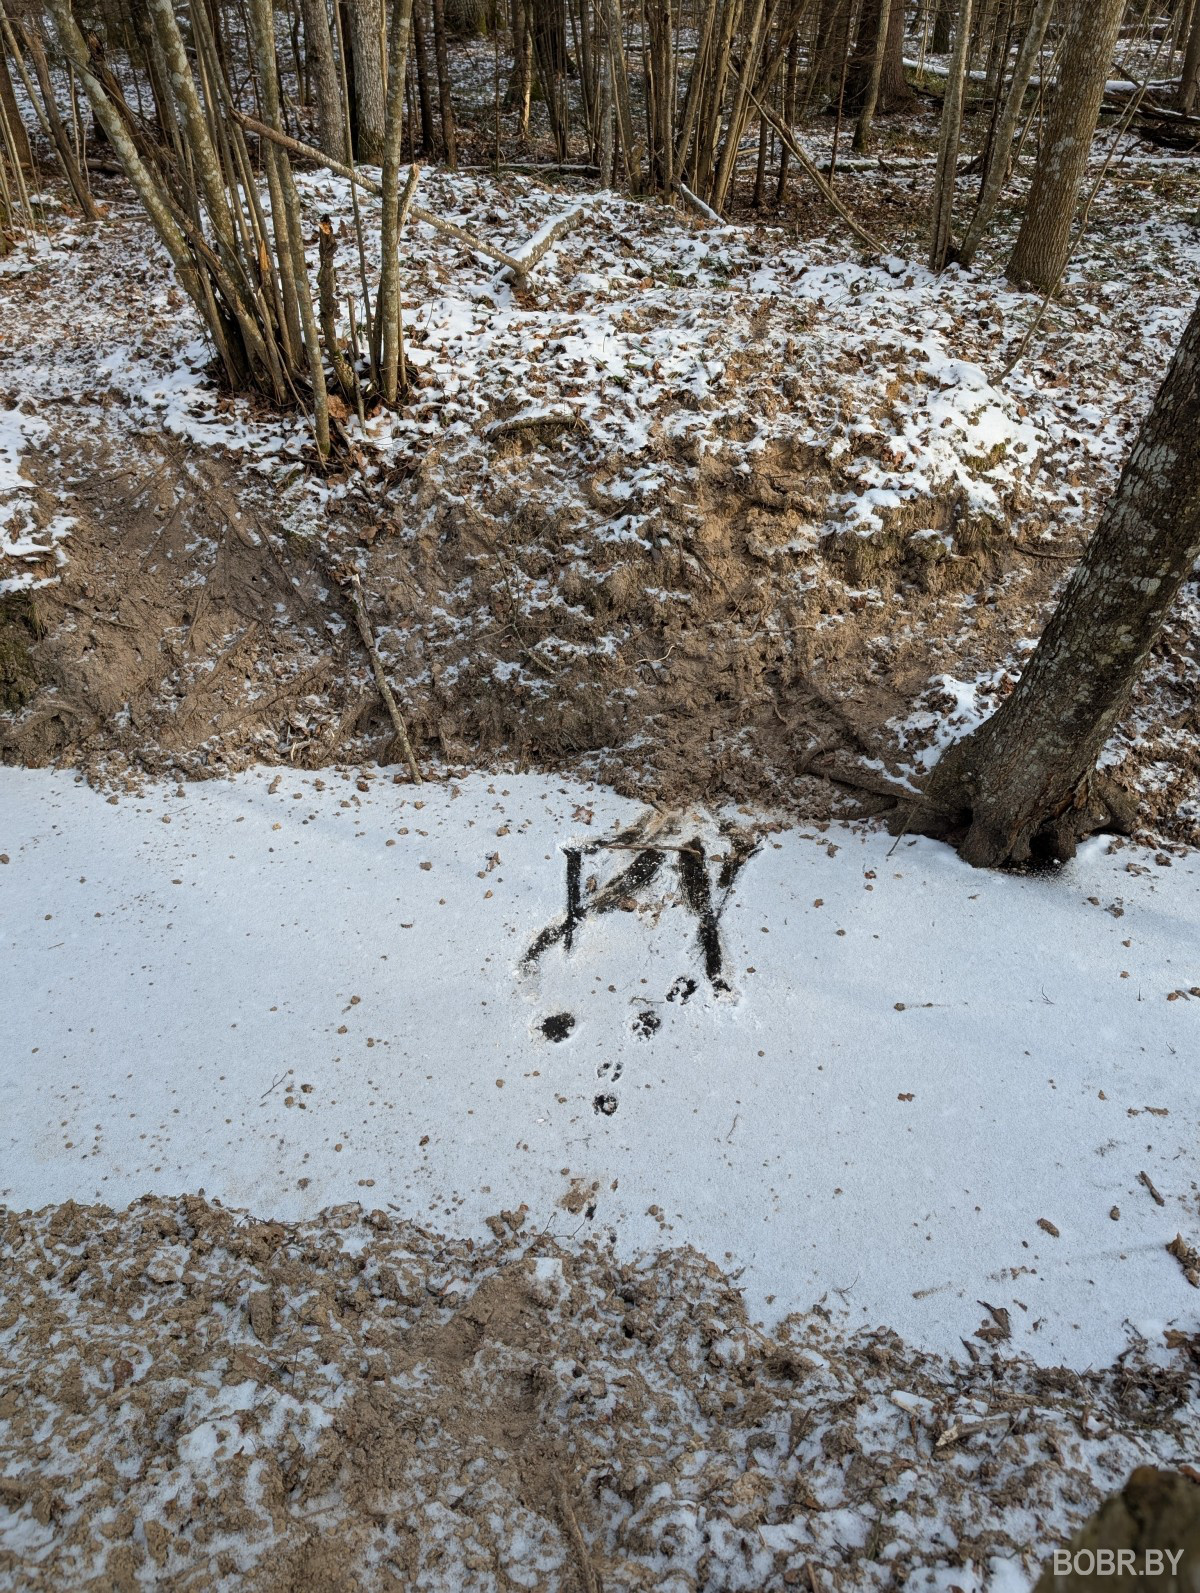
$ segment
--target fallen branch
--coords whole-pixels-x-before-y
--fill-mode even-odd
[[[465,228],[447,220],[412,202],[412,193],[415,189],[415,178],[411,173],[401,204],[402,213],[410,213],[416,219],[504,267],[517,278],[525,276],[548,249],[553,238],[531,259],[508,253],[478,237]],[[235,118],[246,129],[290,152],[321,166],[376,195],[384,193],[382,184],[324,154],[317,148],[276,130],[241,111],[234,111]]]
[[[717,225],[724,225],[723,220],[720,215],[702,200],[685,185],[681,181],[677,186],[680,196],[702,217]]]
[[[520,271],[510,269],[509,273],[520,287],[531,270],[562,237],[579,225],[588,207],[581,203],[555,221],[547,223],[517,250],[513,258],[520,264]]]
[[[548,410],[519,415],[490,422],[484,427],[483,435],[492,440],[532,432],[537,434],[541,440],[548,441],[566,431],[584,432],[588,429],[580,416],[574,412]]]
[[[1154,1185],[1147,1173],[1143,1170],[1138,1173],[1138,1181],[1143,1184],[1155,1202],[1160,1207],[1164,1207],[1166,1203],[1164,1198]]]
[[[366,611],[359,578],[355,575],[350,578],[348,586],[359,634],[370,658],[377,687],[387,709],[414,783],[422,783],[422,778],[404,721],[385,673]]]
[[[776,113],[761,102],[739,73],[731,67],[730,72],[742,85],[751,101],[757,108],[761,116],[773,127],[785,146],[814,183],[827,203],[841,218],[856,236],[874,252],[880,254],[885,252],[883,245],[858,224],[822,175],[816,165],[797,143],[788,127]]]

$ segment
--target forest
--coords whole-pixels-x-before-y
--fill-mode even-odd
[[[1200,0],[0,0],[0,1589],[465,1590],[1040,1593],[1200,1588],[1200,34]]]

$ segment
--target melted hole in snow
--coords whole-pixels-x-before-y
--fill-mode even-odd
[[[555,1043],[562,1042],[571,1034],[576,1024],[576,1017],[567,1011],[550,1015],[540,1025],[541,1031],[546,1038]]]

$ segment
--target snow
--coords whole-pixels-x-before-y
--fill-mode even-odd
[[[526,1205],[532,1223],[564,1238],[606,1232],[622,1256],[688,1242],[733,1269],[753,1311],[772,1321],[822,1298],[851,1325],[888,1324],[919,1346],[946,1353],[980,1324],[981,1300],[1010,1313],[1014,1348],[1079,1367],[1111,1361],[1134,1328],[1156,1341],[1166,1325],[1195,1322],[1196,1297],[1164,1246],[1178,1230],[1195,1242],[1200,871],[1193,855],[1159,867],[1150,854],[1097,841],[1053,876],[977,874],[935,843],[846,827],[783,829],[752,813],[652,815],[645,831],[662,850],[658,877],[603,917],[592,911],[533,958],[531,946],[565,914],[565,847],[580,847],[583,909],[636,854],[595,846],[645,814],[605,790],[536,775],[472,776],[456,784],[396,785],[383,773],[321,777],[257,770],[224,783],[157,787],[109,801],[66,773],[0,769],[0,1011],[0,1200],[13,1207],[199,1189],[265,1217],[298,1218],[356,1199],[439,1229],[482,1236],[489,1216]],[[706,965],[698,913],[685,903],[680,850],[704,844],[722,966]],[[727,891],[719,883],[716,859],[754,837],[759,845]],[[574,1020],[557,1042],[541,1026],[564,1013]]]
[[[58,562],[63,558],[58,546],[74,525],[68,516],[58,515],[39,528],[35,513],[35,501],[21,467],[22,455],[46,439],[50,428],[42,416],[24,411],[19,405],[0,406],[0,596],[41,586],[54,577],[41,574],[48,555]]]

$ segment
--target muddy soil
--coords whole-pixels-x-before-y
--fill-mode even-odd
[[[489,1243],[452,1240],[351,1205],[298,1225],[259,1221],[198,1196],[143,1199],[123,1212],[65,1204],[36,1214],[0,1211],[0,1582],[25,1589],[250,1588],[270,1593],[435,1587],[563,1589],[883,1589],[971,1579],[996,1557],[1018,1557],[1029,1575],[1137,1465],[1195,1454],[1200,1344],[1178,1333],[1164,1346],[1135,1342],[1111,1370],[1078,1374],[1005,1357],[1003,1320],[982,1310],[979,1332],[954,1362],[915,1352],[883,1328],[846,1333],[836,1297],[766,1333],[747,1321],[740,1292],[715,1264],[687,1249],[622,1264],[605,1245],[580,1237],[587,1215],[570,1201],[540,1233],[521,1210],[495,1214]]]
[[[973,645],[998,660],[1020,639],[1059,565],[1020,558],[1006,545],[982,546],[947,577],[905,567],[900,551],[867,595],[858,585],[859,547],[830,548],[822,579],[796,601],[796,555],[785,550],[814,493],[830,495],[821,471],[768,449],[753,479],[727,479],[719,463],[701,465],[699,507],[681,506],[665,551],[599,549],[587,575],[555,549],[562,532],[537,512],[537,465],[515,450],[495,460],[495,514],[465,516],[442,480],[424,489],[430,511],[415,542],[386,531],[396,489],[387,483],[332,511],[321,543],[288,530],[262,481],[234,456],[201,452],[167,436],[147,437],[116,461],[94,437],[75,444],[61,435],[59,458],[27,461],[26,470],[75,519],[70,558],[56,583],[0,601],[0,758],[26,764],[73,763],[112,779],[127,771],[205,778],[257,761],[319,767],[339,759],[394,758],[393,733],[340,576],[359,570],[373,625],[422,760],[458,767],[494,762],[589,771],[649,800],[779,800],[810,816],[887,806],[886,779],[861,767],[864,759],[897,752],[886,722],[901,716],[952,661],[949,643],[964,584],[984,580],[989,594]],[[552,665],[535,648],[547,638],[577,658]],[[600,655],[592,644],[598,619],[613,645]],[[893,601],[903,605],[907,639],[897,642]]]

